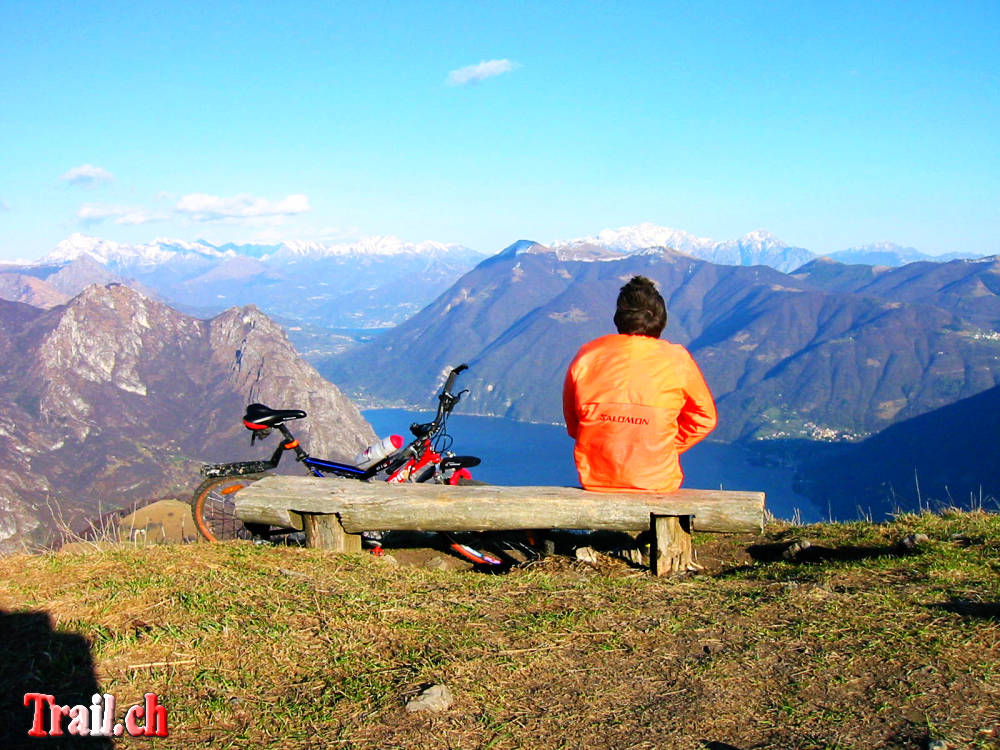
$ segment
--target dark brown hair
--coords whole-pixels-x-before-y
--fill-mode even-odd
[[[662,297],[651,280],[643,276],[635,276],[622,287],[618,296],[614,322],[620,334],[643,335],[658,339],[667,323],[666,307]]]

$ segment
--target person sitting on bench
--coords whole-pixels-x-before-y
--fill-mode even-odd
[[[613,320],[619,333],[602,336],[581,347],[566,373],[563,392],[563,410],[568,433],[575,441],[574,458],[583,489],[602,491],[670,491],[679,488],[683,479],[679,455],[704,438],[716,426],[717,418],[714,400],[697,365],[685,347],[659,338],[668,320],[664,300],[650,279],[637,275],[621,288]]]

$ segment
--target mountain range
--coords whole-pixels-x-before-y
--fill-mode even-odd
[[[879,242],[822,255],[801,247],[790,245],[764,230],[753,231],[735,240],[720,241],[695,236],[683,231],[646,223],[633,226],[602,230],[598,234],[571,240],[559,240],[547,244],[548,248],[564,260],[610,260],[644,251],[650,248],[669,248],[717,264],[746,266],[765,265],[788,273],[819,257],[828,257],[842,263],[897,266],[917,261],[932,261],[941,262],[962,258],[977,257],[971,253],[951,253],[940,256],[930,256],[910,247],[905,247],[889,242]]]
[[[932,262],[947,262],[952,260],[976,258],[983,256],[972,253],[951,252],[933,256],[922,252],[912,247],[901,246],[891,242],[879,242],[872,244],[850,248],[832,253],[827,256],[832,259],[846,264],[862,264],[878,266],[899,266],[911,263],[927,261]]]
[[[256,304],[268,314],[328,328],[377,328],[397,324],[420,308],[484,256],[465,247],[434,242],[406,243],[392,237],[378,237],[351,244],[288,242],[275,245],[214,245],[201,241],[158,240],[144,245],[128,245],[74,233],[35,265],[0,269],[50,281],[50,276],[81,264],[98,267],[115,278],[128,279],[162,297],[166,302],[194,315],[208,316],[234,305]]]
[[[295,431],[316,455],[348,459],[375,436],[352,402],[297,355],[281,328],[254,307],[232,308],[206,321],[187,316],[122,284],[92,285],[65,303],[46,310],[20,303],[0,300],[0,385],[5,398],[0,410],[0,530],[0,551],[10,551],[27,540],[42,542],[52,539],[59,526],[137,501],[173,494],[186,499],[199,481],[198,463],[263,458],[272,448],[251,447],[240,419],[248,402],[262,402],[276,408],[300,408],[310,413]]]
[[[321,362],[318,369],[357,397],[370,403],[421,404],[437,389],[448,366],[464,361],[471,363],[467,408],[476,413],[555,423],[561,421],[560,392],[565,369],[583,342],[614,330],[611,320],[618,288],[633,275],[642,274],[658,282],[670,311],[665,337],[688,346],[703,369],[720,407],[720,424],[714,438],[726,441],[763,438],[856,439],[1000,384],[1000,337],[995,322],[1000,258],[911,266],[883,273],[824,260],[792,276],[768,267],[717,265],[663,247],[600,261],[569,259],[559,250],[531,242],[520,242],[480,264],[417,315],[369,343]],[[981,290],[976,298],[952,291],[958,284]],[[874,285],[870,279],[887,275],[891,281]]]
[[[435,242],[407,243],[391,236],[371,237],[354,243],[286,242],[275,244],[220,244],[162,239],[143,244],[125,244],[74,233],[36,263],[0,265],[0,276],[15,274],[49,282],[66,294],[76,294],[87,284],[124,280],[190,314],[209,317],[233,305],[255,304],[269,315],[311,327],[352,330],[392,327],[419,311],[487,256],[460,245]],[[614,260],[663,246],[717,264],[744,266],[765,265],[788,273],[816,259],[816,254],[807,249],[790,245],[764,231],[754,231],[736,240],[716,241],[648,223],[606,230],[595,235],[550,243],[547,248],[563,260]],[[852,249],[830,256],[856,263],[895,266],[914,260],[934,260],[911,248],[884,243]],[[19,291],[0,280],[0,297],[17,300]],[[323,353],[315,340],[301,341],[296,333],[296,344]]]
[[[735,240],[721,242],[695,236],[679,230],[644,223],[636,226],[604,230],[596,235],[567,241],[556,241],[546,246],[563,260],[612,260],[644,251],[650,248],[668,248],[718,264],[745,266],[764,265],[784,271],[792,270],[817,257],[811,251],[798,247],[790,246],[767,232],[755,231]]]

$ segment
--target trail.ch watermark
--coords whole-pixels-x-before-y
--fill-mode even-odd
[[[48,737],[68,735],[98,737],[120,737],[127,732],[132,737],[168,737],[166,707],[158,705],[156,693],[145,693],[143,703],[130,706],[125,713],[123,721],[115,723],[116,698],[109,694],[93,694],[92,705],[59,705],[53,695],[34,692],[24,694],[24,706],[33,708],[32,724],[27,734],[32,737]],[[63,722],[68,718],[70,723],[64,729]]]

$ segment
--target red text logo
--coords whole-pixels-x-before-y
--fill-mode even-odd
[[[133,737],[168,737],[166,707],[158,705],[156,693],[146,693],[142,704],[133,705],[128,708],[122,722],[115,723],[115,696],[108,694],[93,694],[91,705],[59,705],[53,695],[38,693],[25,693],[24,705],[33,709],[32,725],[27,734],[32,737],[57,737],[66,734],[77,736],[106,737],[120,737],[126,732]],[[67,718],[69,722],[64,730],[63,723]]]

